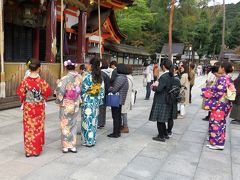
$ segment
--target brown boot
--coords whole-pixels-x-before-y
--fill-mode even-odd
[[[129,131],[128,127],[125,127],[121,129],[121,133],[129,133]]]

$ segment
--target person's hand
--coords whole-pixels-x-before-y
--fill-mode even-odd
[[[151,85],[154,86],[158,86],[160,84],[158,83],[160,82],[156,81]]]

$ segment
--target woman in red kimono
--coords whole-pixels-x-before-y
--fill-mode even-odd
[[[39,75],[40,67],[40,62],[37,60],[32,60],[29,66],[30,72],[29,76],[25,78],[17,89],[17,92],[20,97],[20,100],[23,105],[23,116],[24,138],[24,142],[26,157],[35,156],[39,156],[42,151],[42,147],[44,144],[44,132],[45,110],[45,102],[51,94],[51,89],[49,85],[45,80],[41,79]]]

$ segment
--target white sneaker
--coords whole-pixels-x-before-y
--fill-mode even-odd
[[[68,148],[63,148],[62,151],[63,153],[67,153],[68,152]]]
[[[224,146],[217,146],[216,144],[216,147],[220,150],[224,150]]]
[[[180,115],[176,118],[179,119],[183,119],[185,117],[181,115]]]
[[[209,149],[216,150],[223,150],[224,148],[224,146],[216,146],[212,145],[208,144],[210,145],[206,145]]]
[[[77,153],[77,151],[76,147],[74,147],[69,150],[73,153]]]

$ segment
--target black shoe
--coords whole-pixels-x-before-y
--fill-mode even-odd
[[[37,157],[41,154],[35,154],[34,157]]]
[[[109,136],[107,137],[114,138],[118,138],[122,135],[118,135],[113,133],[106,136]]]
[[[151,138],[155,141],[164,142],[165,142],[165,138],[161,138],[158,136],[156,137]]]
[[[209,121],[209,117],[207,115],[206,117],[201,120],[205,121]]]
[[[25,154],[26,158],[27,158],[31,157],[31,155]]]
[[[85,146],[90,148],[96,145],[94,144],[90,145],[87,145]]]
[[[171,138],[167,135],[164,135],[165,140],[166,139],[170,139]]]

